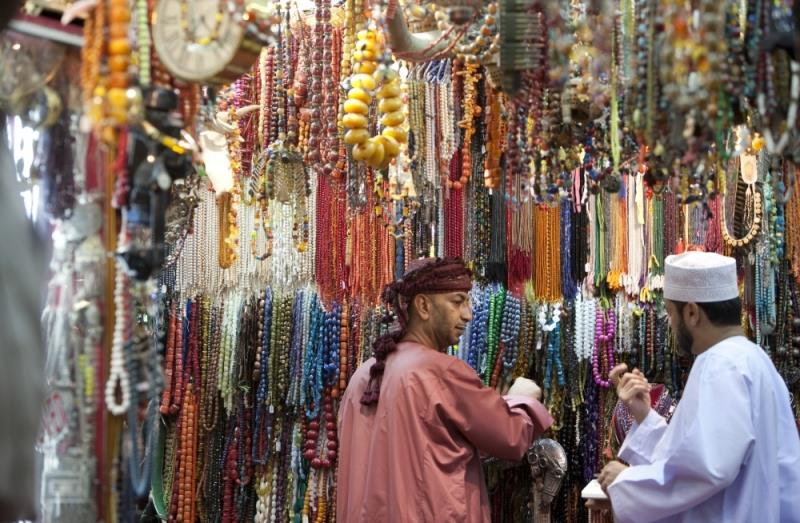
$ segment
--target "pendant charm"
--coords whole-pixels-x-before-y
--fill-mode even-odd
[[[750,186],[757,182],[758,178],[757,159],[756,155],[743,154],[740,156],[741,168],[741,178],[743,182]]]

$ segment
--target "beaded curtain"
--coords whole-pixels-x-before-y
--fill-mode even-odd
[[[84,111],[92,124],[85,167],[105,183],[109,236],[125,248],[132,240],[126,206],[131,181],[124,168],[129,86],[149,84],[178,92],[185,131],[195,137],[206,128],[226,129],[224,146],[234,183],[231,191],[216,191],[202,167],[174,189],[165,268],[146,284],[134,281],[118,266],[108,268],[105,325],[93,318],[92,343],[105,331],[110,377],[76,357],[72,374],[106,384],[107,419],[98,421],[97,442],[111,442],[96,473],[112,492],[98,488],[96,506],[125,521],[158,517],[172,521],[335,521],[338,400],[355,368],[370,356],[371,342],[382,333],[379,293],[418,256],[460,256],[474,269],[473,319],[451,353],[472,365],[484,384],[503,392],[518,375],[542,384],[545,404],[556,420],[549,432],[566,450],[569,470],[552,510],[556,521],[586,521],[579,491],[615,452],[610,422],[616,399],[607,374],[616,362],[638,367],[678,399],[692,362],[677,357],[661,294],[665,256],[693,248],[737,257],[743,301],[742,325],[772,358],[794,395],[800,392],[800,205],[793,193],[798,158],[789,153],[795,125],[780,125],[782,114],[796,115],[800,69],[785,53],[762,51],[763,35],[774,25],[786,28],[789,6],[755,1],[701,4],[705,26],[697,27],[683,4],[634,0],[595,12],[579,1],[531,7],[533,62],[515,95],[500,91],[497,68],[484,66],[476,57],[496,53],[498,4],[489,1],[471,29],[459,33],[441,17],[411,19],[473,40],[412,63],[380,54],[386,41],[377,7],[361,0],[317,0],[311,14],[281,3],[276,44],[264,48],[249,73],[215,93],[170,77],[149,40],[154,0],[100,1],[87,18],[81,77]],[[529,521],[530,477],[525,466],[487,465],[493,521]],[[757,130],[732,127],[751,121]]]

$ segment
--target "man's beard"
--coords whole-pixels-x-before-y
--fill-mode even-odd
[[[680,320],[674,331],[678,351],[681,356],[688,357],[692,356],[693,337],[682,320]]]

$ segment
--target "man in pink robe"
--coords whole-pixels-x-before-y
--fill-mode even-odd
[[[501,396],[493,389],[483,386],[475,371],[462,361],[442,352],[457,341],[472,316],[470,301],[471,275],[462,262],[450,258],[417,262],[401,279],[386,287],[383,298],[395,311],[401,328],[378,339],[374,347],[375,356],[363,364],[354,374],[342,399],[339,415],[339,463],[337,485],[337,521],[344,523],[413,522],[489,522],[490,508],[481,465],[481,455],[516,461],[522,459],[535,437],[543,433],[554,421],[536,398],[541,392],[532,381],[520,377],[505,396]]]

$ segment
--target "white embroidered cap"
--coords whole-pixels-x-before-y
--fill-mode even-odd
[[[739,295],[735,259],[715,253],[690,251],[682,254],[668,256],[665,260],[665,272],[663,290],[663,297],[672,301],[703,303],[725,301],[735,298]]]

